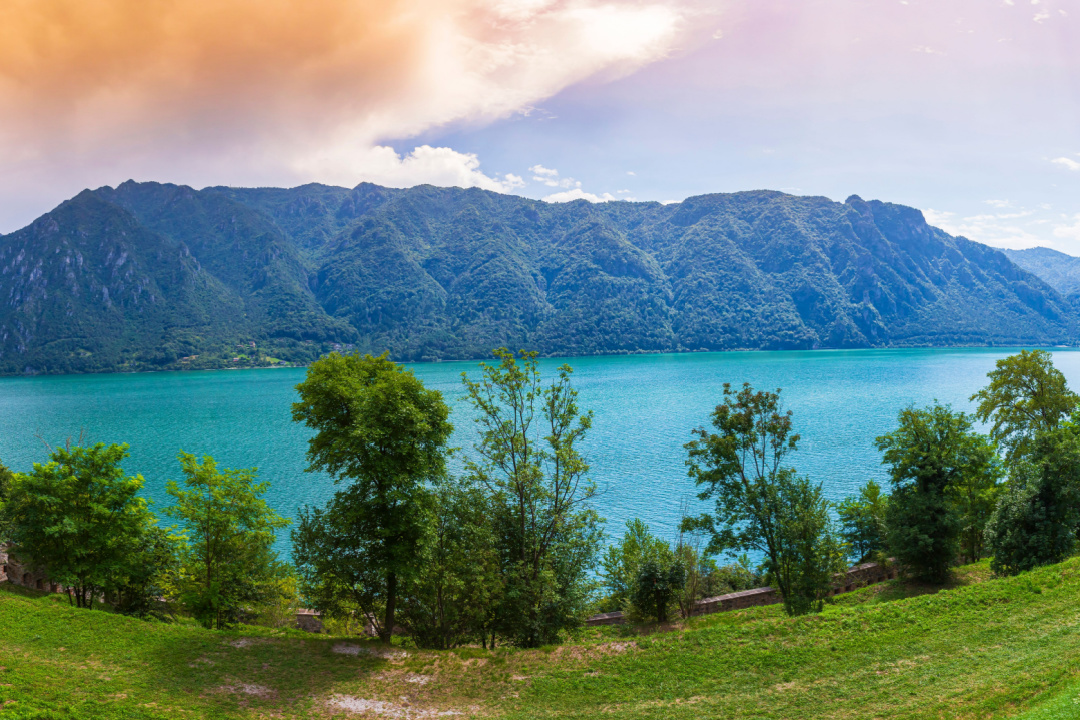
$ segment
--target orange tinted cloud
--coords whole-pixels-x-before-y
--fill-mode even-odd
[[[284,183],[288,178],[353,183],[362,179],[406,183],[425,168],[457,163],[449,175],[483,178],[471,156],[426,151],[402,159],[378,144],[389,139],[405,138],[446,122],[494,118],[518,111],[598,72],[623,72],[663,57],[674,45],[685,22],[676,0],[610,3],[600,0],[123,0],[0,0],[0,167],[36,175],[43,182],[64,171],[79,177],[111,173],[198,182]]]

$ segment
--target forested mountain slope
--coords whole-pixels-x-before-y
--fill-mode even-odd
[[[243,350],[247,361],[269,355],[302,362],[339,343],[408,360],[481,357],[500,344],[555,355],[656,351],[980,344],[1074,344],[1079,336],[1077,311],[1061,294],[993,249],[930,227],[916,209],[853,197],[844,203],[767,191],[698,196],[676,204],[614,202],[553,204],[479,190],[421,186],[401,191],[363,183],[352,190],[316,185],[287,189],[192,188],[130,182],[82,193],[23,229],[0,238],[0,372],[13,373],[221,366]]]
[[[1038,276],[1062,294],[1069,295],[1080,293],[1080,258],[1047,248],[1039,247],[1020,250],[1002,250],[1004,254],[1017,265]]]

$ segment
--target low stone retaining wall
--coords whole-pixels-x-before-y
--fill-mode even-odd
[[[777,590],[771,587],[761,587],[703,599],[696,602],[692,615],[696,616],[780,603],[782,600]],[[895,578],[898,575],[894,566],[882,566],[876,563],[864,563],[853,567],[842,575],[838,575],[833,588],[827,595],[832,596],[852,591],[858,588]],[[624,624],[626,620],[623,612],[616,611],[592,616],[586,620],[586,625],[594,626]]]

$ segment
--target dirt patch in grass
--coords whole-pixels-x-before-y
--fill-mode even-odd
[[[610,642],[591,645],[561,645],[553,653],[554,657],[563,658],[571,658],[575,660],[584,660],[602,657],[621,655],[637,648],[637,642],[631,641],[624,642]]]
[[[366,647],[348,643],[337,643],[330,648],[334,653],[339,654],[357,656],[371,656],[393,661],[401,661],[408,657],[408,652],[401,650],[397,650],[392,648],[376,647]]]
[[[331,709],[369,716],[396,718],[430,718],[460,716],[465,714],[461,711],[451,709],[447,710],[439,710],[423,708],[411,705],[406,700],[400,703],[362,698],[346,695],[333,695],[325,704]]]
[[[263,699],[271,699],[277,697],[277,692],[270,688],[258,684],[250,683],[238,683],[230,685],[224,685],[219,688],[219,691],[234,694],[251,696]]]

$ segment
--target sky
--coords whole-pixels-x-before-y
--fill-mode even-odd
[[[16,230],[84,188],[147,180],[193,185],[293,186],[313,181],[352,187],[363,180],[402,188],[422,183],[477,187],[555,201],[678,200],[694,195],[766,188],[843,200],[852,194],[918,207],[939,228],[999,247],[1051,247],[1080,257],[1080,0],[398,0],[0,0],[0,233]]]

